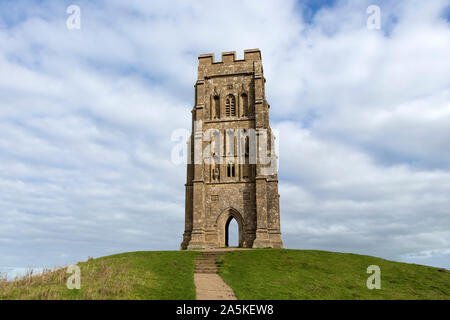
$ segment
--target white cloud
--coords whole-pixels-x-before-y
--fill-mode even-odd
[[[10,16],[0,15],[0,217],[0,250],[3,266],[17,267],[70,263],[84,258],[131,250],[178,249],[184,226],[184,194],[185,168],[171,163],[171,132],[177,128],[190,129],[190,110],[192,106],[197,54],[213,52],[220,61],[220,52],[258,47],[262,50],[273,127],[280,128],[280,183],[282,226],[286,246],[366,253],[391,258],[450,266],[447,252],[450,246],[450,155],[447,147],[450,141],[450,62],[450,26],[441,16],[447,1],[381,1],[383,23],[381,31],[366,30],[366,10],[370,1],[339,1],[318,11],[309,25],[303,21],[300,5],[292,1],[190,2],[186,1],[148,2],[138,1],[78,2],[82,12],[81,31],[70,31],[64,26],[67,15],[63,4],[31,4],[19,1],[11,5]]]

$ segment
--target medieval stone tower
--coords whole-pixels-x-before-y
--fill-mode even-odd
[[[274,137],[269,125],[269,106],[265,97],[265,84],[260,49],[244,50],[244,60],[236,60],[235,52],[222,52],[222,62],[214,62],[214,54],[199,55],[198,78],[195,84],[195,104],[192,110],[192,133],[188,146],[188,156],[185,210],[185,229],[181,249],[214,248],[228,246],[228,225],[233,218],[237,221],[239,232],[239,246],[248,248],[283,247],[281,236],[277,169],[274,148]]]

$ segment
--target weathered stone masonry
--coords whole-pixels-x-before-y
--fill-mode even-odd
[[[214,248],[227,246],[227,232],[230,221],[235,218],[239,227],[239,246],[256,248],[271,247],[280,248],[284,246],[281,240],[278,183],[277,172],[269,175],[262,173],[263,164],[258,161],[253,164],[249,161],[248,140],[237,142],[235,137],[227,136],[227,129],[256,130],[256,134],[266,129],[270,138],[271,130],[269,124],[269,106],[265,97],[265,84],[260,49],[244,50],[244,60],[236,60],[234,51],[222,53],[222,62],[215,62],[213,54],[199,55],[198,76],[195,86],[195,105],[192,110],[192,134],[188,145],[192,162],[201,150],[194,145],[201,146],[202,151],[209,144],[217,147],[224,152],[217,155],[213,152],[209,162],[188,163],[187,168],[185,215],[185,229],[181,249]],[[209,141],[205,141],[204,134],[209,129],[217,129],[222,135],[213,137]],[[269,151],[274,157],[273,139],[267,141]],[[201,127],[193,125],[201,120]],[[246,161],[237,161],[239,156]]]

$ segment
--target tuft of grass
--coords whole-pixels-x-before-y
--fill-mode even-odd
[[[419,265],[395,262],[374,257],[354,254],[307,250],[273,249],[256,249],[258,250],[233,251],[225,253],[217,260],[220,267],[219,274],[223,279],[234,291],[238,299],[276,299],[283,300],[306,299],[343,299],[347,300],[360,299],[450,299],[450,271],[442,269]],[[365,273],[369,265],[378,265],[381,270],[381,290],[373,289],[369,290],[365,284],[370,274]]]
[[[71,274],[66,273],[67,268],[57,268],[53,270],[45,270],[40,274],[35,274],[31,271],[24,276],[8,282],[5,277],[0,276],[0,299],[28,299],[51,300],[68,299],[72,300],[83,299],[146,299],[150,300],[165,299],[195,299],[195,287],[193,277],[195,259],[200,254],[196,252],[166,251],[154,251],[150,252],[133,252],[120,254],[94,259],[90,258],[85,262],[77,263],[81,270],[81,289],[68,290],[66,283]]]

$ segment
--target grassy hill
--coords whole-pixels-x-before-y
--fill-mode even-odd
[[[223,264],[221,268],[221,276],[228,285],[233,288],[238,299],[278,299],[282,300],[299,299],[450,299],[450,271],[426,266],[395,262],[374,257],[354,254],[306,250],[282,250],[264,249],[262,250],[240,251],[228,252],[219,258]],[[369,290],[366,285],[367,278],[371,275],[365,272],[370,265],[379,265],[381,272],[381,289],[375,289]]]
[[[226,252],[218,260],[220,267],[219,274],[234,291],[238,299],[450,299],[450,271],[426,266],[394,262],[368,256],[320,251],[276,249],[260,249]],[[62,269],[45,271],[42,275],[30,275],[15,281],[0,280],[0,299],[195,299],[195,287],[193,279],[195,260],[202,254],[194,251],[152,251],[126,253],[109,256],[78,263],[81,269],[81,290],[68,290],[65,285],[69,275]],[[381,290],[368,290],[365,282],[369,276],[366,272],[368,265],[378,265],[381,270]]]
[[[150,299],[195,299],[195,288],[193,277],[196,257],[201,255],[197,252],[167,251],[151,251],[147,252],[133,252],[114,255],[77,263],[81,270],[81,290],[70,290],[65,286],[70,274],[65,273],[67,269],[47,270],[41,275],[28,275],[19,280],[9,282],[0,280],[0,299]]]

